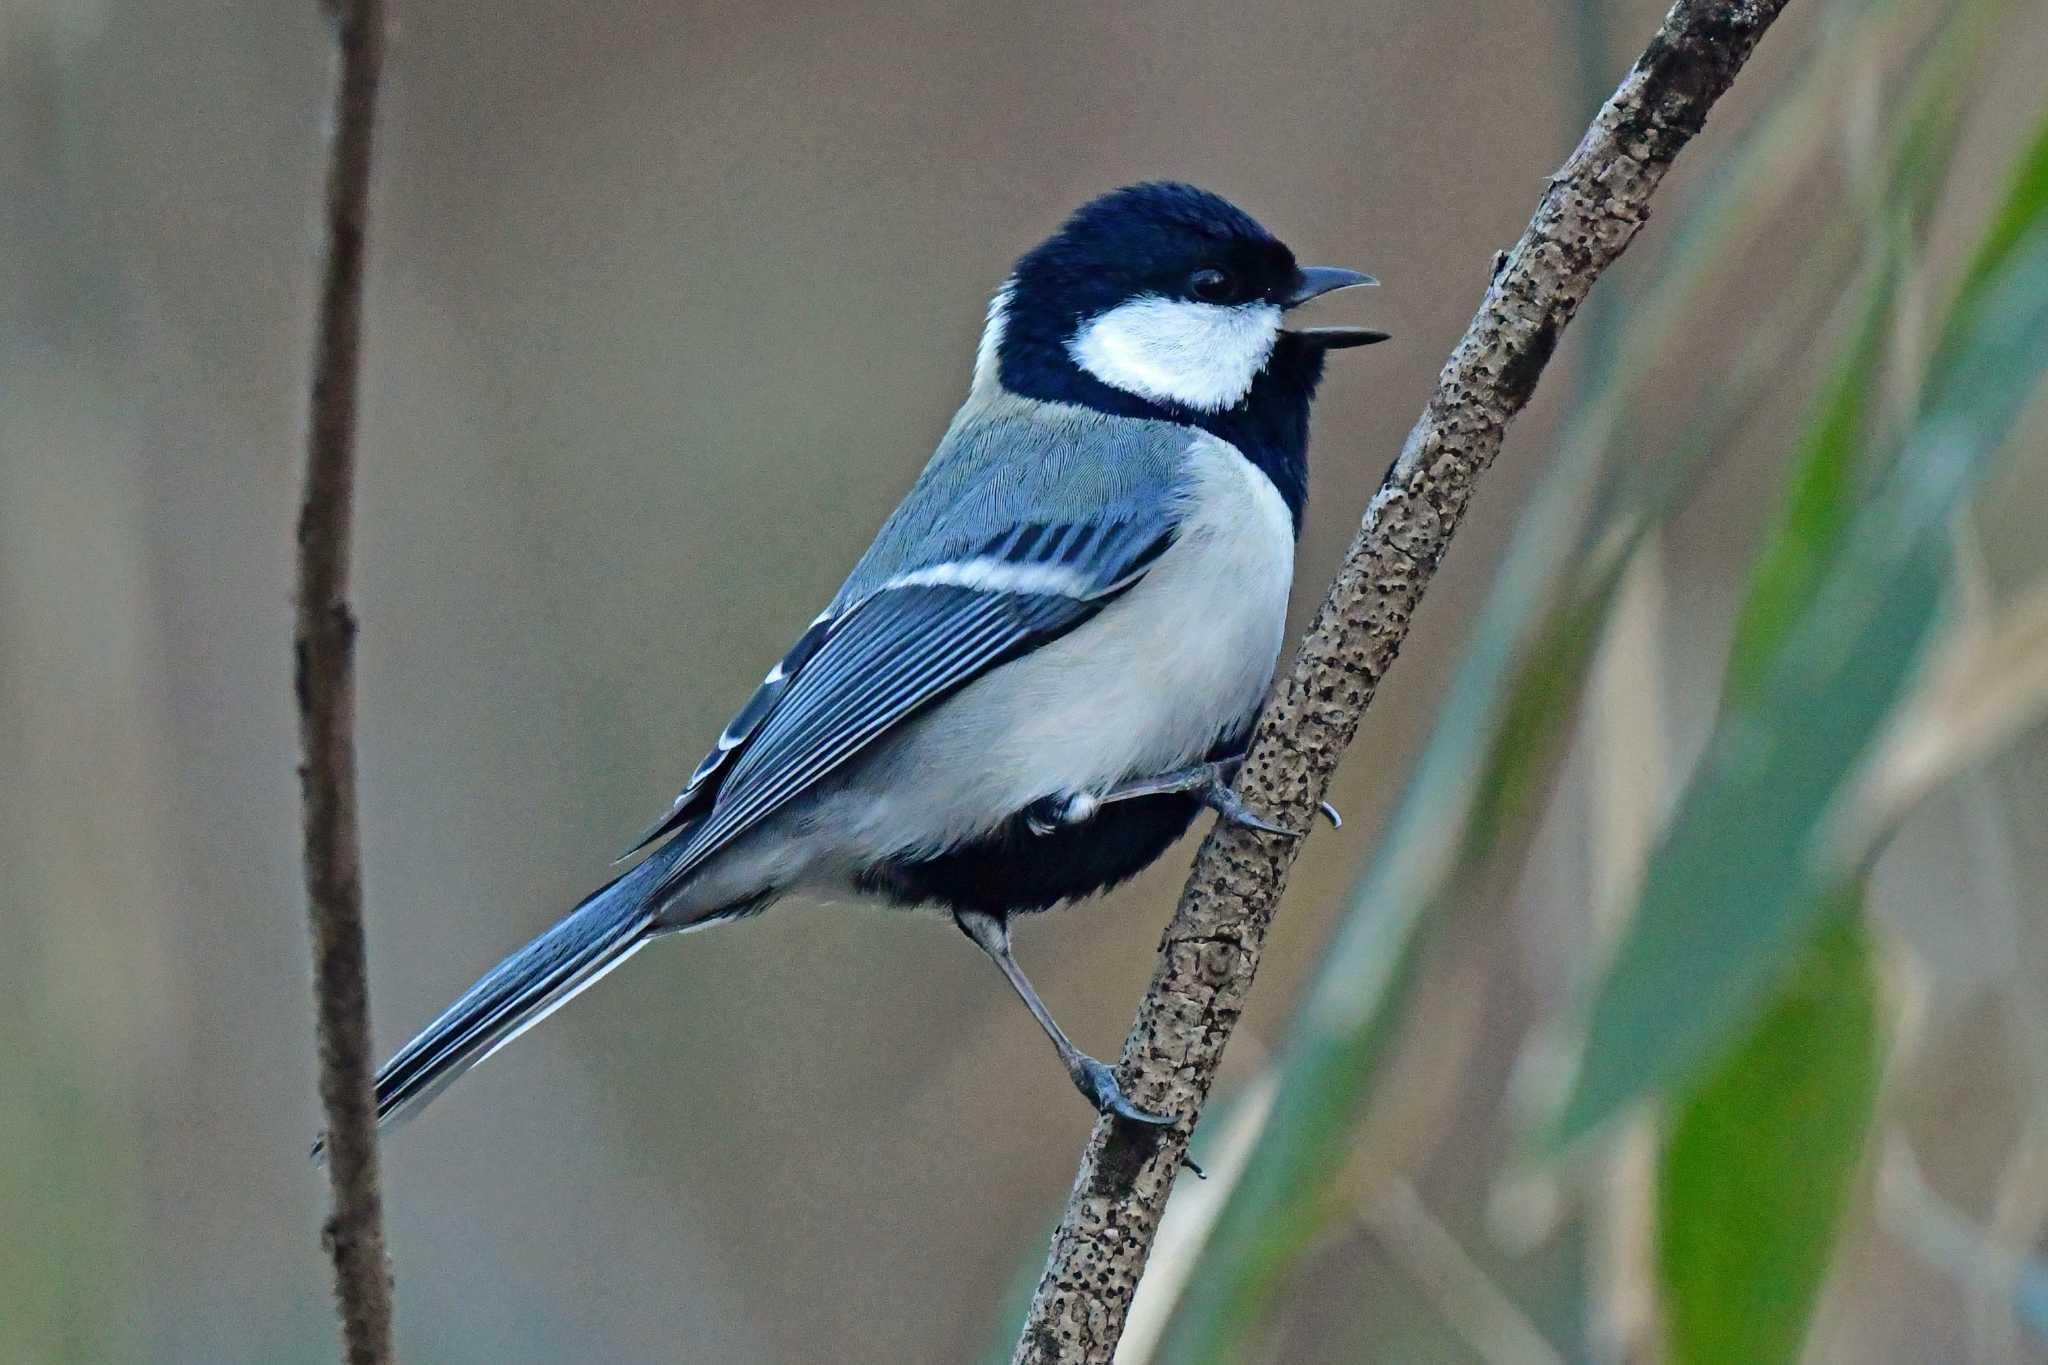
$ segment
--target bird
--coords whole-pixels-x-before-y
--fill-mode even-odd
[[[1277,665],[1306,498],[1309,415],[1329,351],[1386,340],[1376,329],[1287,326],[1289,311],[1324,294],[1377,282],[1358,270],[1300,265],[1284,242],[1224,197],[1184,183],[1154,180],[1095,197],[1016,263],[989,302],[968,393],[927,464],[837,593],[734,715],[674,801],[619,862],[629,867],[481,978],[375,1073],[377,1122],[392,1126],[653,941],[754,915],[784,896],[806,894],[942,910],[993,963],[1049,1038],[1069,1078],[1095,1111],[1146,1126],[1174,1122],[1133,1103],[1109,1066],[1080,1050],[1056,1022],[1012,952],[1015,918],[1087,898],[1134,876],[1183,836],[1203,809],[1276,838],[1299,835],[1252,812],[1230,786]]]

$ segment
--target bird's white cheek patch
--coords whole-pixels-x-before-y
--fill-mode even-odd
[[[1153,401],[1170,401],[1201,411],[1219,411],[1239,403],[1270,356],[1281,325],[1281,310],[1268,302],[1231,306],[1145,295],[1086,321],[1068,342],[1068,352],[1077,364],[1105,384]]]

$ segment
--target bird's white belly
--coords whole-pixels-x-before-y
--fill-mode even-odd
[[[1136,585],[1074,631],[976,681],[882,745],[834,793],[862,854],[938,851],[985,832],[1031,802],[1055,792],[1102,791],[1128,778],[1158,774],[1203,758],[1220,738],[1242,728],[1265,697],[1282,642],[1294,549],[1291,515],[1270,480],[1223,440],[1205,437],[1191,448],[1186,512],[1174,543]]]

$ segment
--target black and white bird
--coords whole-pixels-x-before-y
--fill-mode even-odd
[[[632,851],[646,856],[480,980],[382,1067],[374,1085],[380,1122],[397,1121],[656,938],[756,913],[786,894],[859,895],[902,906],[941,906],[998,967],[1049,1036],[1074,1083],[1096,1108],[1143,1124],[1169,1121],[1129,1102],[1111,1070],[1070,1043],[1011,954],[1010,918],[1095,894],[1141,871],[1186,831],[1202,807],[1279,835],[1232,794],[1228,783],[1277,664],[1305,495],[1309,408],[1329,350],[1381,341],[1385,334],[1356,328],[1287,329],[1287,311],[1326,292],[1374,282],[1353,270],[1299,266],[1288,248],[1236,206],[1187,184],[1148,183],[1096,198],[1021,260],[990,302],[969,393],[926,468],[839,591],[739,711],[674,802]]]

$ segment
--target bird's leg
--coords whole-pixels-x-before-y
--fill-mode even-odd
[[[1101,800],[1085,792],[1063,792],[1041,798],[1032,803],[1024,812],[1028,827],[1034,833],[1042,836],[1050,834],[1059,827],[1083,823],[1094,815],[1101,805]]]
[[[988,955],[1049,1037],[1075,1086],[1099,1113],[1112,1114],[1136,1123],[1169,1127],[1175,1120],[1137,1107],[1125,1096],[1111,1068],[1076,1049],[1055,1020],[1014,958],[1006,919],[979,911],[955,910],[954,920],[963,933]]]
[[[1153,795],[1184,793],[1195,795],[1228,822],[1286,838],[1301,838],[1301,833],[1268,822],[1251,811],[1231,785],[1244,759],[1241,754],[1191,765],[1161,775],[1124,782],[1102,795],[1088,812],[1101,805]],[[1320,811],[1334,828],[1340,828],[1343,822],[1335,807],[1326,801],[1319,803]]]

